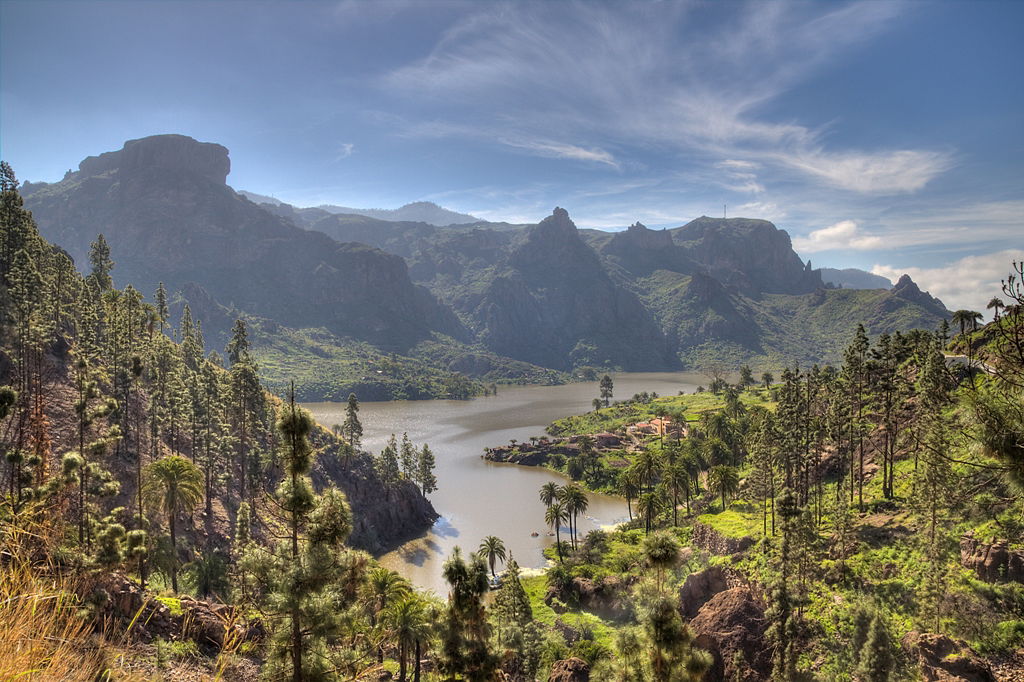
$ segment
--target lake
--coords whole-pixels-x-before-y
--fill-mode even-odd
[[[554,386],[499,387],[497,396],[480,397],[467,401],[394,401],[361,403],[359,416],[364,429],[363,448],[379,454],[392,432],[400,439],[404,431],[417,446],[428,442],[435,455],[439,490],[429,497],[441,517],[425,534],[381,558],[381,563],[405,576],[418,586],[445,595],[447,590],[441,575],[442,564],[457,545],[466,553],[476,550],[485,535],[500,537],[523,568],[541,568],[545,563],[542,550],[554,542],[544,522],[544,506],[539,500],[538,491],[548,480],[563,483],[568,479],[545,469],[491,463],[482,459],[484,448],[507,444],[512,439],[527,441],[530,436],[544,436],[546,425],[563,416],[589,411],[599,392],[597,381]],[[643,391],[667,395],[692,391],[708,378],[698,374],[678,373],[613,373],[615,398],[624,399]],[[578,522],[580,533],[628,519],[625,499],[591,493],[588,512]],[[319,423],[328,428],[344,421],[344,403],[305,403]]]

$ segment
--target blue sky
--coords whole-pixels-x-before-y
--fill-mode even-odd
[[[638,219],[650,226],[676,226],[702,214],[767,218],[791,233],[798,252],[818,265],[862,267],[894,278],[906,271],[950,306],[983,307],[1012,258],[1024,256],[1024,2],[522,2],[88,2],[0,0],[0,138],[2,153],[22,179],[55,181],[86,156],[118,148],[128,139],[170,131],[224,144],[232,151],[231,186],[274,196],[291,203],[391,207],[422,199],[493,220],[536,222],[557,205],[566,207],[579,226],[618,230]]]

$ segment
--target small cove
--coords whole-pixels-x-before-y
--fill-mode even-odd
[[[544,508],[538,497],[539,488],[548,481],[565,482],[565,477],[545,469],[490,463],[481,458],[484,448],[544,435],[544,428],[554,419],[587,411],[599,391],[597,381],[554,386],[499,387],[497,396],[480,397],[467,401],[394,401],[361,403],[359,416],[364,428],[363,448],[378,454],[391,434],[407,432],[416,446],[427,442],[436,455],[439,490],[429,497],[441,516],[431,529],[381,558],[382,563],[407,577],[419,587],[446,594],[441,567],[456,545],[466,553],[476,550],[485,535],[498,535],[523,568],[541,568],[544,564],[543,549],[554,541],[544,523]],[[694,373],[613,373],[615,398],[622,399],[644,391],[667,395],[692,391],[707,378]],[[580,534],[629,518],[624,498],[589,494],[590,508],[579,520]],[[344,403],[306,403],[316,420],[327,428],[344,420]]]

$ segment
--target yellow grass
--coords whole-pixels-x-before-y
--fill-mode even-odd
[[[102,653],[94,640],[89,622],[77,616],[80,607],[73,580],[57,571],[50,565],[33,562],[33,557],[46,556],[51,546],[49,528],[39,524],[31,524],[29,514],[24,514],[14,522],[5,520],[0,528],[0,537],[3,541],[3,554],[0,558],[0,681],[69,680],[95,680],[104,670]],[[26,529],[21,521],[28,521],[33,527]]]

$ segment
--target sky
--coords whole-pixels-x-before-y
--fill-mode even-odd
[[[229,185],[304,206],[324,204],[388,208],[423,199],[490,220],[537,222],[558,205],[566,208],[579,227],[618,230],[638,220],[650,227],[677,227],[700,215],[763,218],[790,232],[796,251],[816,266],[857,267],[895,279],[905,272],[951,308],[983,309],[1014,260],[1024,258],[1024,2],[965,1],[755,2],[442,2],[436,1],[222,2],[0,0],[0,152],[23,181],[57,181],[85,157],[120,148],[127,139],[175,132],[228,147],[232,160]]]

